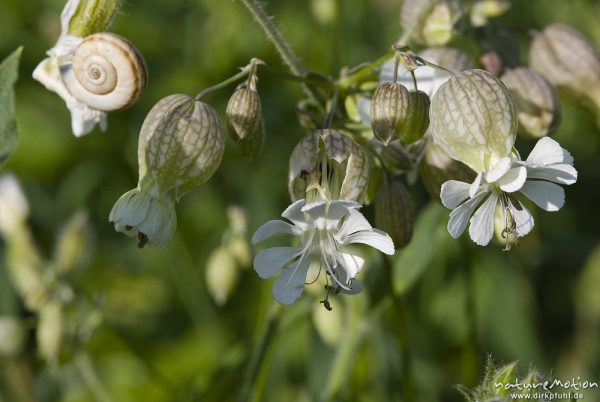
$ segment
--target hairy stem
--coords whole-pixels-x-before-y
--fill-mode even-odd
[[[267,14],[263,4],[256,0],[241,0],[242,4],[246,7],[255,20],[261,27],[280,55],[284,62],[289,68],[294,75],[303,76],[307,74],[308,70],[302,63],[271,18]],[[321,105],[321,96],[311,87],[304,82],[302,86],[306,94],[319,105]]]
[[[252,392],[257,378],[260,372],[270,345],[273,339],[279,324],[279,320],[282,312],[282,306],[278,304],[273,304],[269,312],[263,329],[258,342],[254,350],[247,368],[241,390],[238,399],[239,402],[245,402],[251,400]]]

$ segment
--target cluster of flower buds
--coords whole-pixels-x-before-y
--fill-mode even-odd
[[[42,83],[47,89],[56,93],[63,99],[71,113],[72,129],[75,136],[82,136],[92,131],[98,123],[103,132],[107,127],[106,112],[124,109],[137,102],[147,85],[147,67],[141,54],[133,44],[123,37],[111,33],[103,32],[108,26],[117,10],[119,0],[69,0],[64,7],[61,17],[62,32],[55,46],[47,52],[48,57],[39,64],[33,73],[33,78]]]
[[[220,164],[224,151],[224,135],[219,117],[212,107],[207,104],[183,94],[175,94],[163,98],[151,109],[141,128],[138,146],[139,179],[137,188],[127,192],[116,202],[109,216],[109,220],[115,224],[115,230],[137,237],[139,248],[147,244],[165,247],[173,236],[177,223],[175,205],[186,193],[208,180],[214,173]]]

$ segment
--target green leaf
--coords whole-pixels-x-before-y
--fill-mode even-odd
[[[20,56],[22,52],[22,47],[20,47],[4,60],[0,66],[0,164],[7,160],[16,148],[18,141],[18,131],[15,116],[14,85],[18,77],[18,68]]]
[[[402,294],[408,290],[413,284],[425,271],[444,242],[452,240],[446,229],[448,215],[449,211],[437,203],[432,202],[422,210],[417,220],[412,241],[408,246],[397,254],[394,265],[393,284],[396,294]]]

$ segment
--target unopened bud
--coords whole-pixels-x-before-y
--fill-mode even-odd
[[[424,135],[428,128],[430,123],[429,114],[430,100],[427,94],[421,91],[411,91],[409,94],[409,109],[407,121],[402,133],[402,140],[407,144],[412,143],[420,139]]]
[[[471,24],[476,27],[483,26],[487,24],[488,19],[497,17],[505,13],[510,7],[510,1],[506,0],[479,0],[474,3],[471,9],[470,17],[471,19]]]
[[[58,272],[62,274],[70,273],[80,266],[91,241],[91,235],[88,224],[88,218],[86,214],[82,212],[77,212],[61,230],[55,253],[55,261]]]
[[[401,22],[405,31],[414,31],[412,38],[417,42],[429,46],[438,46],[447,44],[453,37],[455,33],[454,25],[462,15],[462,11],[459,0],[435,0],[432,2],[428,0],[404,0],[402,4],[401,15]]]
[[[25,338],[25,332],[23,326],[17,317],[9,316],[0,316],[0,356],[5,357],[12,357],[18,355],[22,350]]]
[[[152,109],[147,116],[141,129],[138,147],[139,181],[137,188],[128,192],[119,199],[110,213],[109,220],[115,223],[116,230],[138,238],[140,248],[147,244],[154,244],[164,247],[173,235],[176,225],[175,202],[189,191],[203,183],[213,175],[221,162],[224,150],[224,135],[218,115],[211,106],[185,95],[177,94],[162,99]]]
[[[579,32],[564,24],[551,24],[540,33],[535,35],[529,51],[529,59],[531,67],[540,72],[563,94],[580,102],[596,113],[600,113],[600,55],[597,49]]]
[[[290,195],[293,201],[305,198],[307,187],[307,179],[309,174],[321,168],[319,158],[323,156],[321,151],[322,149],[329,165],[333,172],[331,181],[327,190],[331,195],[331,199],[342,199],[360,202],[365,198],[369,176],[369,165],[366,153],[349,137],[333,129],[317,130],[303,138],[294,149],[290,158],[290,162],[288,178],[288,187]]]
[[[475,176],[474,172],[468,167],[462,163],[451,158],[444,152],[442,148],[431,141],[426,145],[423,157],[419,166],[419,171],[422,183],[432,199],[439,201],[441,188],[442,184],[449,180],[456,180],[470,183],[474,180]]]
[[[5,236],[9,236],[14,232],[20,229],[24,223],[29,213],[29,205],[17,178],[11,174],[4,174],[0,179],[0,233]]]
[[[401,183],[397,181],[386,182],[381,187],[378,194],[375,206],[375,217],[376,227],[389,234],[393,241],[396,248],[400,248],[405,246],[410,242],[413,232],[415,217],[415,209],[408,189]]]
[[[217,305],[221,306],[227,301],[234,289],[238,279],[239,273],[235,260],[226,247],[219,247],[212,252],[209,257],[206,268],[206,278],[207,288],[209,293]]]
[[[37,332],[37,343],[40,356],[49,362],[56,361],[60,352],[64,335],[64,313],[62,304],[56,301],[52,301],[42,307],[40,311]]]
[[[370,119],[374,135],[380,141],[387,145],[391,141],[400,137],[409,117],[410,109],[409,110],[410,98],[409,91],[402,85],[398,83],[388,82],[384,82],[378,86],[373,95],[371,105],[371,114]]]
[[[433,97],[430,112],[432,135],[436,144],[440,145],[449,156],[464,163],[477,172],[484,171],[497,161],[511,153],[518,127],[516,108],[510,92],[501,81],[483,70],[468,70],[452,77],[442,85]]]
[[[246,139],[259,129],[262,120],[261,109],[261,102],[258,93],[254,90],[248,87],[244,87],[236,90],[231,97],[228,103],[226,112],[228,124],[228,129],[230,136],[234,141],[239,142]]]
[[[560,102],[553,86],[539,73],[531,69],[524,67],[517,68],[508,70],[502,75],[501,79],[510,91],[517,106],[517,114],[519,122],[519,132],[534,138],[539,138],[550,134],[555,131],[559,124],[560,120]]]

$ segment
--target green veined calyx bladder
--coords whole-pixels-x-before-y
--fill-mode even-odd
[[[482,172],[491,166],[499,159],[509,155],[513,146],[517,130],[517,114],[514,102],[509,91],[501,81],[483,70],[467,70],[452,77],[440,87],[433,98],[430,113],[432,136],[436,144],[440,145],[450,157],[464,163],[477,172]]]
[[[529,59],[531,67],[543,74],[561,93],[580,102],[597,114],[600,114],[600,55],[597,49],[580,33],[574,29],[564,24],[553,24],[548,26],[541,32],[535,34],[529,52]]]
[[[211,106],[186,95],[176,94],[164,98],[157,103],[148,114],[141,129],[138,147],[139,181],[136,188],[126,193],[117,201],[110,214],[109,220],[115,224],[116,230],[138,238],[140,248],[148,244],[164,247],[172,237],[176,227],[175,203],[184,195],[210,178],[221,163],[224,150],[224,135],[221,123],[217,114]]]

